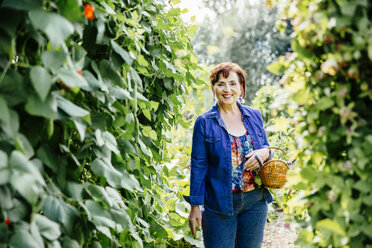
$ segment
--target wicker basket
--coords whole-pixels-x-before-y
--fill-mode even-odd
[[[262,163],[258,157],[256,156],[257,161],[260,163],[261,167],[258,173],[262,181],[263,185],[267,188],[279,188],[283,187],[287,180],[286,179],[286,175],[287,171],[291,168],[291,163],[283,160],[277,159],[272,160],[268,161],[263,164]],[[280,150],[286,153],[285,151],[280,148],[276,147],[267,147],[270,149],[275,149]]]

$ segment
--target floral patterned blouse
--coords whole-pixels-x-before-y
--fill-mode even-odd
[[[253,171],[249,171],[243,172],[244,164],[247,160],[244,156],[253,151],[253,143],[250,136],[247,131],[245,134],[239,137],[229,134],[231,144],[232,172],[232,191],[237,191],[241,190],[243,192],[247,192],[255,189],[255,185],[254,176],[258,173],[258,169]]]

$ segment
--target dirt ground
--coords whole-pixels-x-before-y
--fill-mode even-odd
[[[262,248],[299,248],[299,246],[294,245],[297,235],[294,227],[294,223],[289,221],[285,220],[285,216],[283,212],[277,210],[278,218],[274,219],[267,223],[264,235],[264,239],[263,243]]]

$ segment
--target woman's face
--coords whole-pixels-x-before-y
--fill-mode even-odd
[[[219,80],[213,85],[212,86],[213,96],[216,97],[219,103],[222,104],[230,105],[235,104],[239,97],[241,96],[243,88],[239,81],[239,78],[236,72],[230,71],[228,76],[226,79],[221,73]]]

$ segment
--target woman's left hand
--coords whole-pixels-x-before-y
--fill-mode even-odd
[[[250,153],[247,155],[245,155],[245,158],[249,159],[245,162],[244,166],[244,170],[247,170],[252,171],[258,168],[259,168],[260,164],[258,162],[255,157],[256,156],[259,158],[262,163],[268,159],[270,155],[270,150],[267,148],[263,148],[261,149],[255,150]]]

